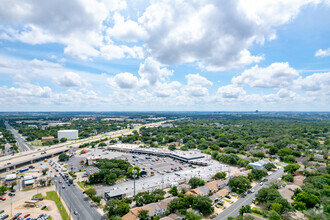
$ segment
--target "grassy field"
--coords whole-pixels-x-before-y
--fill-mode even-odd
[[[63,220],[67,220],[69,219],[69,215],[68,214],[63,206],[62,201],[61,203],[60,199],[55,191],[49,191],[51,192],[46,192],[46,197],[43,197],[40,193],[35,195],[34,196],[34,197],[41,198],[54,201],[56,204]]]

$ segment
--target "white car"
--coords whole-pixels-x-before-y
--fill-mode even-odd
[[[256,191],[253,189],[250,191],[253,193]]]

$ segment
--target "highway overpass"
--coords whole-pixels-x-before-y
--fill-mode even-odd
[[[113,138],[125,135],[132,134],[133,130],[137,130],[143,127],[157,126],[167,121],[163,121],[161,122],[151,123],[140,126],[133,129],[127,129],[116,131],[110,132],[105,134],[101,134],[88,138],[70,141],[56,145],[40,147],[37,149],[35,148],[28,151],[25,151],[11,155],[0,157],[0,173],[5,172],[7,168],[12,169],[16,169],[16,168],[48,158],[52,157],[56,155],[69,150],[70,146],[74,148],[78,147],[82,144],[99,140],[105,138]]]

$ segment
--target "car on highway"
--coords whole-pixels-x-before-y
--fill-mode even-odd
[[[2,201],[5,201],[7,199],[4,197],[0,197],[1,202]]]

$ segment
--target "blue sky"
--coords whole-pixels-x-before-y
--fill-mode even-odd
[[[330,0],[281,0],[275,1],[245,0],[229,1],[193,0],[189,1],[151,0],[98,0],[47,1],[39,0],[27,1],[19,0],[15,1],[3,0],[0,7],[0,111],[140,111],[167,110],[252,111],[257,109],[261,111],[330,111]]]

